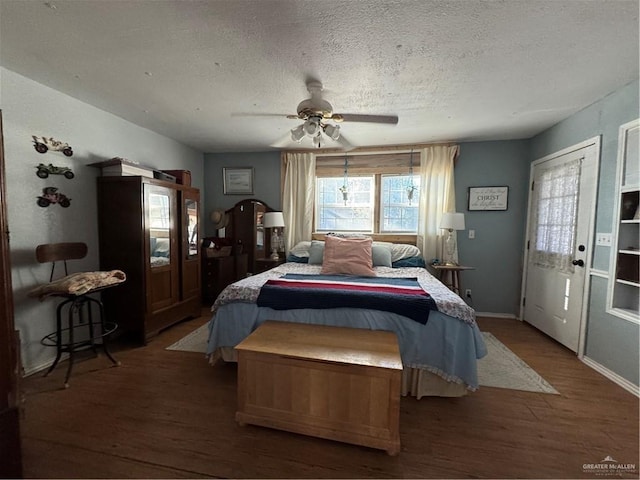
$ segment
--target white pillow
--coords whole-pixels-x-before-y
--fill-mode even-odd
[[[403,259],[422,255],[418,247],[414,245],[404,244],[399,244],[395,243],[391,245],[391,258],[393,262]]]
[[[297,244],[291,249],[289,253],[297,257],[309,257],[309,250],[311,245],[311,241],[302,241]]]

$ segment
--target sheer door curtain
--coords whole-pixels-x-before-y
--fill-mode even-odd
[[[581,160],[576,160],[572,162],[542,170],[535,181],[532,203],[533,208],[532,217],[536,223],[533,232],[533,245],[532,260],[535,265],[547,268],[555,268],[568,273],[572,273],[574,269],[572,262],[574,251],[577,223],[577,214],[581,166]]]

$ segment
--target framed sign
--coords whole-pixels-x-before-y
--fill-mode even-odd
[[[469,187],[468,192],[468,211],[496,211],[507,210],[508,200],[508,186],[490,186],[488,187]]]
[[[223,193],[225,194],[253,195],[253,167],[247,167],[233,168],[223,167]]]

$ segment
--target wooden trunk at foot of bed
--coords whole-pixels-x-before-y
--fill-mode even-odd
[[[238,354],[238,408],[236,419],[241,425],[247,423],[386,450],[391,456],[400,452],[399,425],[399,408],[402,365],[396,336],[391,332],[267,321],[236,347]]]

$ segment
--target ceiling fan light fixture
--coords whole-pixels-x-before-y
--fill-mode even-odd
[[[305,136],[305,132],[303,128],[304,125],[299,125],[299,126],[291,130],[291,136],[292,140],[298,143],[302,142],[301,141],[304,137]]]
[[[336,141],[339,139],[340,135],[340,127],[341,126],[328,124],[324,126],[324,133],[328,136],[333,140]]]
[[[321,129],[320,120],[318,117],[311,117],[305,121],[303,125],[303,129],[305,134],[310,137],[314,137],[317,136]]]

